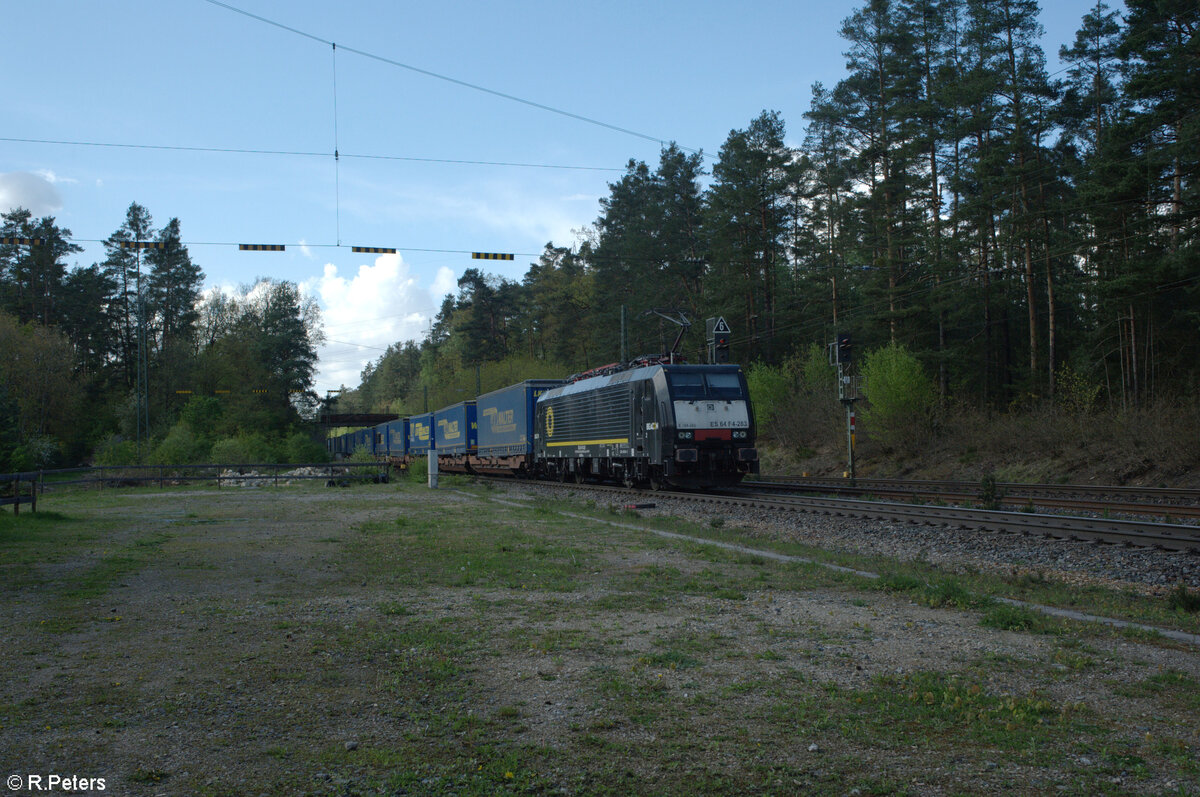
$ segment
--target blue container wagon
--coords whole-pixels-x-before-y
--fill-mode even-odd
[[[396,465],[403,466],[407,464],[408,446],[409,418],[402,418],[381,424],[375,427],[376,435],[376,455],[386,458]]]
[[[407,447],[408,455],[413,458],[427,456],[434,444],[433,413],[424,413],[413,416],[409,419]]]
[[[477,398],[478,440],[477,453],[471,464],[474,471],[529,476],[534,475],[533,446],[533,431],[535,427],[535,410],[537,398],[547,391],[563,384],[562,380],[528,380],[493,391]]]
[[[469,472],[469,459],[475,455],[477,447],[477,425],[476,402],[471,399],[439,410],[434,413],[434,445],[437,451],[439,469],[452,472]]]

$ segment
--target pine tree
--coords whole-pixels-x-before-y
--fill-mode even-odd
[[[65,259],[70,254],[82,251],[81,247],[70,242],[71,230],[57,227],[54,217],[45,217],[35,222],[29,210],[17,208],[0,216],[0,235],[40,241],[36,244],[12,244],[0,245],[0,308],[14,315],[23,322],[34,321],[43,325],[58,325],[61,321],[61,304],[64,293],[64,282],[67,271]]]
[[[839,83],[835,93],[844,115],[841,123],[852,133],[858,161],[858,178],[863,188],[862,208],[868,234],[861,256],[881,280],[879,285],[870,287],[887,307],[881,315],[889,341],[898,340],[900,322],[912,312],[904,304],[903,285],[919,276],[918,267],[911,257],[912,223],[910,208],[919,153],[914,123],[919,94],[919,72],[911,68],[916,56],[916,42],[908,20],[901,12],[900,5],[889,0],[871,0],[844,21],[840,33],[849,45],[846,52],[848,76]]]
[[[122,247],[122,243],[150,242],[153,238],[152,219],[145,207],[133,202],[127,210],[125,223],[104,242],[107,256],[101,267],[105,275],[116,288],[111,303],[115,311],[118,360],[123,384],[129,389],[133,389],[138,369],[137,362],[140,355],[138,337],[144,317],[144,284],[142,270],[142,253],[140,249]]]
[[[157,349],[161,352],[176,344],[192,345],[199,317],[197,305],[204,276],[199,266],[192,262],[187,247],[181,243],[180,221],[173,217],[157,236],[157,242],[162,244],[163,248],[148,251],[146,259],[149,270],[147,281],[147,298],[148,310],[158,337]]]
[[[601,200],[602,214],[595,224],[597,241],[581,252],[595,276],[591,283],[597,306],[592,327],[600,360],[616,360],[620,354],[620,307],[625,307],[628,320],[653,307],[679,308],[698,315],[703,302],[701,283],[704,268],[703,211],[699,180],[702,173],[702,155],[684,153],[673,143],[661,150],[659,166],[653,173],[644,162],[630,161],[623,179],[610,185],[610,196]],[[627,328],[636,336],[645,330],[631,323]]]
[[[781,283],[790,279],[789,247],[790,218],[798,174],[794,153],[784,142],[785,126],[778,112],[763,112],[744,130],[731,130],[713,170],[714,181],[707,194],[705,225],[709,251],[709,269],[706,276],[708,307],[737,317],[748,339],[748,350],[770,361],[775,355],[775,336]]]
[[[185,382],[196,351],[196,334],[199,317],[198,303],[203,276],[201,269],[191,261],[187,248],[181,241],[179,220],[173,217],[164,228],[158,232],[157,241],[163,248],[149,250],[145,258],[149,269],[146,279],[145,306],[149,366],[155,371],[156,378],[153,382],[156,404],[165,415],[184,403],[183,395],[176,392]]]
[[[1121,234],[1123,270],[1101,288],[1108,299],[1108,318],[1116,318],[1120,346],[1123,400],[1136,402],[1153,393],[1160,376],[1188,372],[1200,356],[1194,331],[1200,322],[1197,241],[1200,231],[1200,113],[1200,71],[1197,67],[1197,31],[1200,27],[1200,6],[1183,0],[1130,0],[1118,52],[1123,61],[1124,88],[1128,105],[1112,133],[1113,142],[1096,166],[1112,175],[1114,185],[1125,187],[1130,204]]]

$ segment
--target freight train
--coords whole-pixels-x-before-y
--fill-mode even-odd
[[[737,365],[689,365],[672,363],[668,358],[643,358],[632,363],[606,366],[562,380],[527,380],[433,412],[403,418],[329,439],[329,450],[336,460],[360,449],[404,467],[420,457],[436,456],[439,470],[475,474],[502,474],[525,478],[615,482],[631,487],[703,489],[735,485],[747,474],[759,473],[755,421],[744,374]]]

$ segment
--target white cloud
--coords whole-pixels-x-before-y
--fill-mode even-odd
[[[440,267],[433,282],[430,287],[430,294],[436,307],[440,308],[443,298],[448,294],[453,294],[457,293],[458,283],[458,279],[454,271],[446,266]]]
[[[35,218],[59,211],[63,206],[62,198],[54,187],[53,182],[44,175],[25,172],[0,173],[0,212],[5,212],[19,206],[30,210]]]
[[[299,247],[302,254],[307,258],[313,258],[313,254],[311,248],[307,243],[305,239],[300,239],[299,243]]]
[[[56,184],[60,183],[67,184],[75,184],[80,182],[74,178],[62,177],[47,169],[36,171],[36,174],[42,177],[51,184]]]
[[[327,340],[318,352],[320,359],[316,381],[318,393],[341,386],[357,387],[362,369],[369,362],[378,359],[389,345],[400,341],[421,339],[427,333],[429,322],[436,310],[432,298],[432,287],[421,286],[399,254],[386,254],[376,258],[373,265],[361,265],[353,276],[342,276],[335,265],[326,263],[322,275],[303,282],[300,287],[305,294],[316,297],[322,309],[324,327]],[[440,284],[449,268],[438,272],[435,285]]]

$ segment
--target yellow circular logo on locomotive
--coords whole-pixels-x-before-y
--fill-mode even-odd
[[[545,416],[545,422],[546,434],[548,438],[553,436],[554,430],[554,413],[552,408],[548,407]]]

